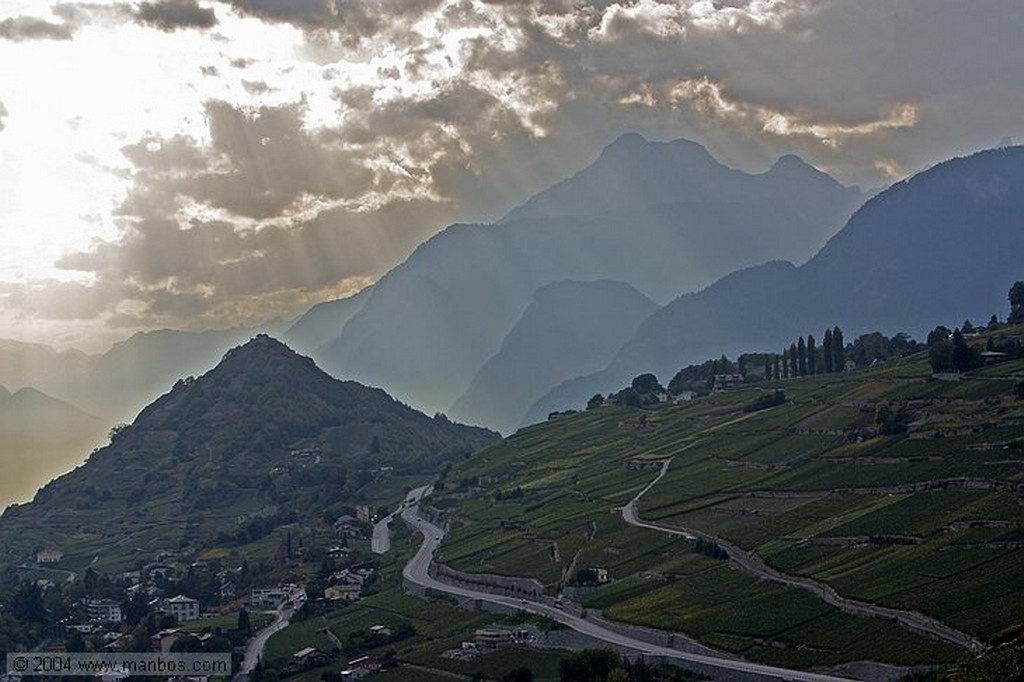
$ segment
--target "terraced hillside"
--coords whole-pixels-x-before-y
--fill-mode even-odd
[[[953,640],[902,627],[889,617],[872,617],[852,605],[944,624],[971,640],[989,641],[1006,629],[1021,625],[1024,599],[1024,400],[1019,395],[1024,359],[980,368],[957,381],[933,379],[925,352],[857,371],[754,384],[650,411],[608,406],[565,416],[524,430],[449,470],[434,504],[448,511],[451,532],[439,560],[464,571],[537,577],[552,594],[564,591],[612,619],[685,632],[712,646],[779,665],[812,666],[866,659],[908,664],[944,662],[964,651]],[[667,460],[665,476],[640,497],[635,508],[643,521],[678,529],[698,540],[626,524],[620,511],[658,475]],[[582,569],[606,568],[610,582],[596,587],[568,589]],[[785,390],[784,404],[752,413],[744,410],[766,391]],[[843,610],[822,600],[821,592],[835,594]],[[1024,328],[1003,328],[1000,334],[1022,336]]]

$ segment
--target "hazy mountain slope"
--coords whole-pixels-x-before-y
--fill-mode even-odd
[[[91,449],[106,440],[107,423],[66,403],[48,396],[34,389],[23,388],[12,394],[0,385],[0,464],[4,473],[0,480],[0,508],[12,503],[30,499],[37,489],[51,479],[67,471],[83,461]]]
[[[284,334],[283,339],[290,347],[301,353],[310,353],[323,344],[337,338],[345,324],[366,304],[373,287],[367,287],[354,295],[344,298],[317,304],[300,317]]]
[[[107,353],[97,357],[93,369],[93,382],[89,389],[103,392],[98,401],[105,414],[110,414],[120,421],[130,421],[142,406],[154,400],[178,379],[202,373],[218,362],[226,350],[251,337],[254,333],[252,329],[234,328],[234,329],[197,332],[162,330],[140,333],[112,347]]]
[[[627,284],[609,281],[582,282],[565,281],[551,284],[539,289],[523,315],[503,341],[500,351],[483,365],[468,389],[451,410],[452,418],[469,423],[481,424],[506,433],[517,427],[532,403],[563,380],[598,370],[606,366],[616,352],[632,335],[638,325],[657,308],[656,304]]]
[[[152,539],[152,526],[190,528],[174,538],[160,536],[160,542],[209,542],[217,532],[235,532],[239,516],[273,507],[300,514],[321,514],[324,508],[348,497],[372,479],[368,470],[387,465],[399,472],[436,471],[443,462],[459,458],[499,437],[495,433],[425,416],[392,399],[380,390],[334,379],[319,370],[309,358],[299,356],[271,337],[260,336],[229,352],[215,368],[196,379],[177,382],[172,390],[144,409],[131,426],[121,429],[107,446],[90,456],[87,463],[40,490],[31,504],[9,509],[0,520],[0,545],[23,552],[25,543],[10,536],[16,530],[53,543],[81,532],[95,533],[112,542],[127,543],[134,532]],[[317,455],[299,459],[291,454],[295,448],[309,449]]]
[[[604,372],[559,387],[530,410],[530,419],[540,419],[550,410],[579,405],[595,392],[612,390],[639,372],[653,371],[666,380],[683,365],[719,355],[759,349],[778,350],[801,334],[820,333],[826,326],[839,325],[850,334],[878,330],[891,334],[902,330],[920,339],[940,320],[951,326],[967,318],[983,324],[994,313],[1005,313],[1009,286],[1024,276],[1024,146],[982,152],[942,163],[892,187],[867,202],[816,256],[798,269],[786,264],[771,264],[732,275],[701,292],[680,297],[645,321]]]
[[[279,323],[269,323],[258,330],[243,328],[194,332],[167,329],[138,333],[115,345],[104,354],[88,355],[75,351],[59,352],[42,345],[0,340],[0,382],[12,388],[33,387],[49,395],[87,409],[110,422],[131,421],[142,407],[153,400],[178,379],[203,372],[215,364],[227,350],[253,336],[258,331],[269,331],[278,327]]]
[[[463,394],[482,365],[499,350],[502,340],[527,308],[535,290],[554,281],[607,279],[625,282],[659,303],[706,285],[727,272],[771,258],[798,257],[800,249],[813,250],[838,228],[860,201],[859,191],[845,188],[798,160],[786,158],[764,174],[750,175],[724,167],[693,142],[652,143],[628,134],[609,146],[592,166],[535,198],[494,226],[453,225],[421,246],[404,262],[379,281],[364,308],[350,320],[341,336],[315,353],[318,363],[332,373],[381,386],[413,404],[431,411],[447,409]]]
[[[713,203],[766,204],[785,205],[796,213],[801,224],[792,226],[795,231],[776,235],[790,259],[798,262],[810,257],[835,230],[836,208],[844,205],[847,216],[858,207],[863,197],[793,155],[784,155],[767,171],[761,174],[749,174],[721,165],[698,143],[683,139],[662,143],[647,141],[637,133],[624,134],[605,149],[595,163],[571,177],[536,195],[506,216],[504,222],[527,218],[554,217],[565,215],[596,215],[644,210],[658,204]]]
[[[74,403],[76,399],[88,395],[87,387],[91,379],[91,370],[95,357],[75,350],[58,351],[48,346],[5,339],[0,339],[0,383],[12,391],[25,387],[34,387],[49,395]]]

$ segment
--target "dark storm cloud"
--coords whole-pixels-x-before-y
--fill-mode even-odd
[[[367,188],[373,178],[372,172],[363,166],[355,153],[332,146],[317,134],[309,134],[302,125],[303,104],[260,108],[250,113],[220,101],[210,101],[205,107],[212,142],[208,148],[200,148],[179,137],[165,145],[154,140],[126,147],[125,154],[138,168],[142,176],[126,208],[131,213],[140,202],[166,196],[172,203],[178,195],[241,217],[260,219],[283,215],[307,194],[330,200],[352,198]]]
[[[270,20],[283,21],[306,25],[320,25],[334,19],[335,14],[332,0],[226,0],[234,7],[242,13]]]
[[[383,34],[389,35],[392,39],[409,34],[408,24],[442,4],[442,0],[221,0],[228,3],[241,13],[271,21],[286,22],[303,29],[308,33],[310,55],[321,54],[317,60],[323,63],[333,61],[341,47],[345,50],[357,49],[368,40]]]
[[[172,31],[185,28],[195,28],[204,29],[214,27],[217,23],[217,18],[214,10],[200,7],[195,0],[161,0],[156,2],[141,2],[138,7],[136,21],[141,24],[149,25],[164,31]]]
[[[73,27],[67,24],[50,22],[40,18],[25,16],[19,16],[0,20],[0,38],[17,42],[32,40],[70,40],[73,36]]]
[[[442,0],[222,0],[230,4],[242,13],[267,19],[286,22],[305,27],[318,28],[332,28],[346,23],[368,31],[373,31],[388,23],[390,18],[397,16],[419,15],[440,5]]]
[[[59,23],[37,17],[23,16],[8,18],[0,22],[0,38],[18,42],[29,40],[71,40],[79,29],[92,24],[115,25],[129,20],[166,31],[190,28],[206,29],[217,25],[215,11],[200,7],[195,0],[158,0],[154,2],[143,1],[136,8],[127,3],[106,4],[69,2],[56,4],[52,9],[53,15],[60,19]]]

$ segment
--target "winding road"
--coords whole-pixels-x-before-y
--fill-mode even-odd
[[[608,630],[601,625],[540,602],[497,595],[451,585],[437,580],[430,575],[429,571],[434,555],[444,536],[442,529],[424,519],[418,511],[418,503],[427,488],[423,487],[411,492],[401,511],[403,520],[423,534],[424,540],[418,551],[402,569],[405,580],[421,587],[458,597],[492,603],[514,610],[520,610],[544,616],[561,623],[580,633],[616,646],[627,648],[648,657],[657,657],[695,664],[728,675],[728,679],[779,680],[794,682],[848,682],[848,679],[824,674],[792,670],[738,660],[689,653],[656,645]]]
[[[271,636],[287,627],[295,611],[295,606],[288,606],[291,602],[285,602],[275,611],[275,619],[271,624],[260,630],[253,636],[246,647],[243,661],[241,666],[232,679],[232,682],[246,682],[250,673],[254,670],[267,643]]]
[[[371,541],[371,551],[376,554],[386,554],[390,549],[391,544],[390,531],[390,525],[395,516],[408,506],[416,504],[421,497],[427,494],[432,490],[432,486],[425,486],[409,491],[399,508],[389,514],[374,525]]]
[[[949,642],[974,652],[979,652],[986,648],[984,644],[968,634],[955,629],[938,620],[920,613],[896,609],[842,597],[828,584],[805,577],[789,575],[774,569],[757,556],[727,541],[691,528],[668,526],[641,520],[637,514],[636,507],[639,500],[667,473],[671,460],[663,460],[659,475],[622,508],[622,515],[625,522],[630,525],[695,540],[699,537],[717,544],[737,566],[757,577],[809,591],[826,603],[848,613],[894,619],[908,629]]]

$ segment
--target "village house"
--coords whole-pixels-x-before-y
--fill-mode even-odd
[[[348,662],[347,668],[340,673],[343,679],[358,679],[368,674],[381,670],[384,664],[379,659],[369,656],[364,656]]]
[[[150,637],[150,647],[151,651],[161,653],[168,653],[176,640],[186,635],[178,629],[171,628],[160,631]]]
[[[198,601],[184,595],[178,595],[174,597],[158,599],[151,603],[151,607],[154,612],[170,615],[178,622],[185,622],[198,619],[200,615],[200,605]]]
[[[729,389],[745,383],[745,377],[741,374],[716,374],[713,378],[713,390],[717,391],[721,391]]]
[[[333,527],[336,532],[346,538],[358,539],[364,537],[364,528],[362,524],[358,519],[349,515],[342,515],[335,520]]]
[[[361,590],[361,586],[357,584],[340,584],[327,587],[324,591],[324,597],[329,600],[334,601],[354,602],[360,598]]]
[[[293,654],[293,663],[302,669],[307,669],[326,664],[330,661],[330,657],[325,653],[313,647],[306,647]]]
[[[89,620],[95,623],[120,623],[123,619],[122,611],[119,603],[113,600],[107,599],[94,599],[87,602],[87,609]]]
[[[251,607],[257,609],[275,609],[283,603],[287,598],[287,593],[282,587],[275,587],[269,588],[254,589],[251,591],[250,602]]]
[[[58,549],[50,548],[45,548],[36,553],[36,561],[41,564],[48,563],[55,563],[60,561],[64,558],[64,553]]]
[[[480,649],[496,649],[511,645],[513,640],[512,633],[510,630],[492,627],[477,629],[474,633],[474,644]]]
[[[148,579],[153,580],[161,579],[165,580],[174,575],[174,566],[159,562],[153,562],[143,567],[143,573]]]
[[[333,559],[340,559],[345,557],[352,553],[350,548],[336,545],[334,545],[329,548],[327,552],[329,557]]]

